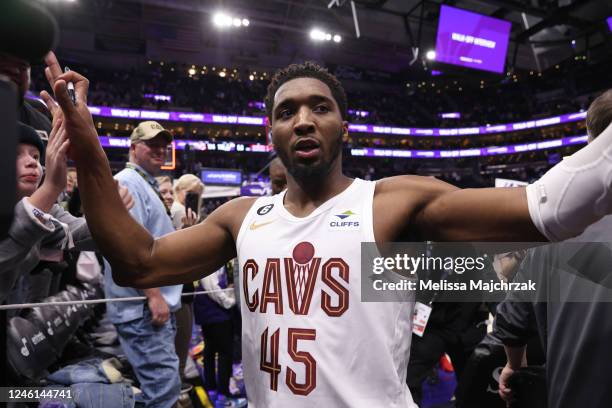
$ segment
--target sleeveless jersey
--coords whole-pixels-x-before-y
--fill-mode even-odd
[[[375,183],[356,179],[346,190],[319,206],[308,216],[301,218],[292,215],[283,207],[284,193],[257,199],[246,215],[237,238],[237,249],[240,271],[242,326],[242,352],[244,377],[250,408],[316,407],[320,408],[359,407],[410,408],[415,407],[406,383],[406,372],[410,348],[413,302],[361,302],[361,242],[374,242],[372,209]]]

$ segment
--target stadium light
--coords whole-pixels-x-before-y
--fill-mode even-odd
[[[312,40],[319,41],[323,41],[325,38],[325,34],[324,32],[320,30],[315,28],[310,31],[310,37]]]
[[[195,75],[196,73],[196,72],[195,68],[191,68],[188,70],[188,74],[191,76]]]
[[[336,34],[332,35],[331,33],[325,32],[322,30],[317,28],[313,28],[310,32],[310,38],[314,41],[332,41],[332,40],[337,43],[341,42],[342,38],[340,35]]]
[[[436,52],[433,50],[428,50],[426,54],[426,58],[429,60],[435,60],[436,56]]]
[[[227,15],[223,13],[219,12],[214,15],[213,20],[213,21],[216,26],[221,28],[231,26],[232,22],[232,18]]]
[[[250,21],[246,18],[237,17],[235,16],[231,16],[223,12],[218,12],[213,15],[213,21],[214,25],[221,29],[225,28],[234,27],[238,28],[243,26],[247,28],[250,24]]]

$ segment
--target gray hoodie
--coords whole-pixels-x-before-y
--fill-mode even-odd
[[[41,248],[61,250],[75,247],[80,250],[89,250],[96,249],[84,218],[76,218],[56,204],[52,207],[48,214],[44,215],[45,223],[40,221],[34,214],[44,214],[35,208],[24,198],[16,204],[13,222],[7,236],[0,241],[0,303],[4,302],[20,276],[29,272],[39,263]]]

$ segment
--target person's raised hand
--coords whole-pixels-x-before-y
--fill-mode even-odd
[[[198,220],[198,216],[191,208],[187,208],[187,212],[186,210],[185,216],[181,217],[181,222],[182,226],[181,229],[190,227],[196,224]]]
[[[67,152],[71,143],[67,138],[65,129],[63,125],[63,119],[60,119],[55,122],[49,137],[48,143],[46,148],[45,161],[45,178],[42,187],[48,190],[57,196],[65,189],[67,178]]]
[[[70,143],[66,136],[62,120],[58,120],[54,124],[50,134],[45,154],[46,171],[44,180],[42,184],[29,198],[30,203],[44,212],[48,212],[53,206],[61,192],[64,191],[67,180],[67,150],[69,149]]]

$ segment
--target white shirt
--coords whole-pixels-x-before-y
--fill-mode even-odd
[[[250,407],[260,408],[289,407],[367,407],[396,408],[415,407],[406,383],[406,371],[410,349],[413,302],[361,302],[361,242],[374,242],[372,209],[375,183],[357,179],[344,191],[321,205],[308,216],[301,218],[291,215],[283,206],[284,192],[275,196],[259,198],[246,215],[237,238],[237,250],[240,268],[241,307],[243,326],[242,350],[245,383]]]

